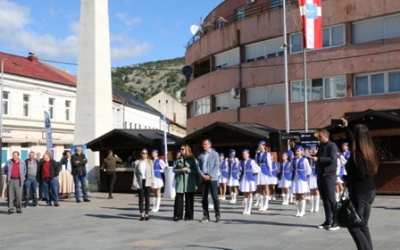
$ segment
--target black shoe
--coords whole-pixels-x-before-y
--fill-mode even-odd
[[[325,222],[317,227],[320,229],[328,229],[330,227],[330,223],[326,222]]]
[[[145,221],[149,221],[149,217],[145,217]]]
[[[81,200],[76,200],[77,203],[81,203]]]
[[[59,207],[59,204],[56,204],[53,206],[58,207]]]
[[[37,207],[37,204],[33,204],[33,207]]]
[[[113,196],[108,196],[108,199],[113,199]]]
[[[180,220],[176,217],[172,219],[176,222]]]
[[[11,210],[8,210],[8,215],[14,214],[12,213],[15,211]]]
[[[26,208],[29,206],[25,204],[21,207]]]
[[[204,223],[205,222],[209,222],[209,217],[205,216],[198,222]]]
[[[51,203],[47,203],[46,206],[52,206],[52,204]]]
[[[335,222],[331,224],[328,229],[330,231],[335,231],[339,229],[339,227],[337,223]]]
[[[186,218],[183,220],[188,221],[192,221],[194,219],[192,218]]]
[[[218,216],[220,215],[216,216],[216,223],[219,223],[220,221],[220,216]]]
[[[22,210],[21,209],[17,209],[17,213],[20,214],[22,213]]]
[[[90,202],[90,200],[89,199],[85,199],[84,202]]]
[[[146,219],[144,217],[140,217],[139,221],[144,221]]]

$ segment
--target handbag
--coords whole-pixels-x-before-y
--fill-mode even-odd
[[[347,186],[341,195],[340,201],[336,203],[335,215],[335,219],[338,224],[339,227],[358,227],[362,225],[363,224],[363,220],[359,215],[354,206],[352,202],[348,196],[346,198],[344,195],[348,190]]]

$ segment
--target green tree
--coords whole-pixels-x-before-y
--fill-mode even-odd
[[[124,82],[127,83],[129,82],[129,77],[126,75],[124,79]]]

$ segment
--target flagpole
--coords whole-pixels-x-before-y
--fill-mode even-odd
[[[304,79],[304,126],[305,132],[308,132],[308,109],[307,84],[307,69],[306,64],[307,60],[306,53],[306,49],[304,45],[303,52],[303,61]]]
[[[284,50],[284,69],[285,89],[285,117],[286,129],[286,133],[290,133],[290,124],[289,103],[289,94],[288,73],[288,61],[287,56],[288,58],[287,47],[287,39],[286,10],[286,0],[282,0],[283,2],[283,30],[284,46],[283,44]]]

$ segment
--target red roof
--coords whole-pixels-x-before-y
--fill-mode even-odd
[[[25,57],[4,53],[0,52],[0,61],[4,58],[8,59],[4,61],[4,72],[10,74],[18,75],[42,80],[62,84],[76,87],[76,77],[66,72],[45,63],[40,62],[36,56],[32,55]],[[73,80],[75,77],[75,81]]]

